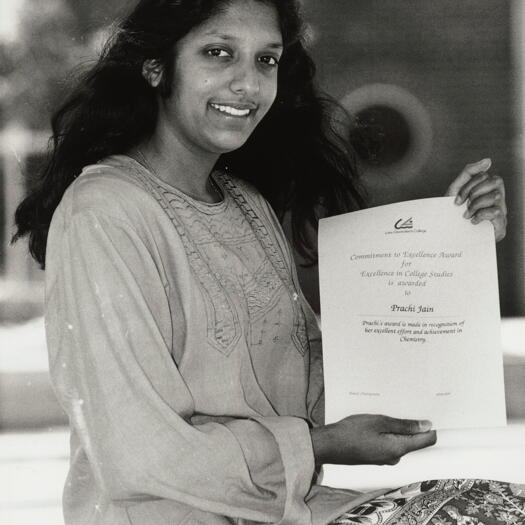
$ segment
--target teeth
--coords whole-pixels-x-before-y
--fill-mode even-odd
[[[246,116],[250,113],[250,109],[237,109],[230,106],[225,106],[217,104],[211,104],[212,107],[223,113],[225,113],[234,116]]]

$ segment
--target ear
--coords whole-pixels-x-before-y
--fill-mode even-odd
[[[162,79],[163,73],[163,67],[159,60],[155,59],[148,59],[144,61],[142,71],[142,75],[151,86],[155,88],[158,87]]]

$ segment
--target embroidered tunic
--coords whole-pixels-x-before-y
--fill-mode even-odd
[[[299,289],[292,258],[279,224],[266,201],[249,185],[224,174],[213,175],[225,199],[216,205],[196,201],[157,178],[127,156],[115,156],[89,168],[69,187],[53,217],[48,240],[46,267],[46,321],[51,374],[56,393],[71,422],[71,465],[63,500],[66,525],[151,525],[253,523],[324,524],[370,496],[313,485],[314,461],[308,427],[322,421],[320,335],[315,318]]]

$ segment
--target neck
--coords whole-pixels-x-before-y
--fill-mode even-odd
[[[163,129],[160,123],[156,131],[151,138],[139,146],[136,151],[141,162],[159,178],[178,189],[196,199],[211,203],[219,201],[220,197],[214,189],[209,177],[220,155],[201,151],[196,151],[187,145],[182,143],[180,139],[172,134],[169,129]]]

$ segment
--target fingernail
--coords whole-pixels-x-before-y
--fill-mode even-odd
[[[463,216],[466,220],[467,219],[470,217],[470,212],[468,209],[464,212]]]
[[[492,163],[491,159],[490,158],[486,158],[482,160],[481,159],[480,163],[484,170],[485,169],[489,169]]]
[[[425,420],[420,420],[419,423],[420,431],[423,432],[427,432],[431,430],[432,429],[432,425],[431,421]]]
[[[454,202],[457,206],[458,205],[462,204],[463,201],[460,195],[458,195],[455,200]]]

